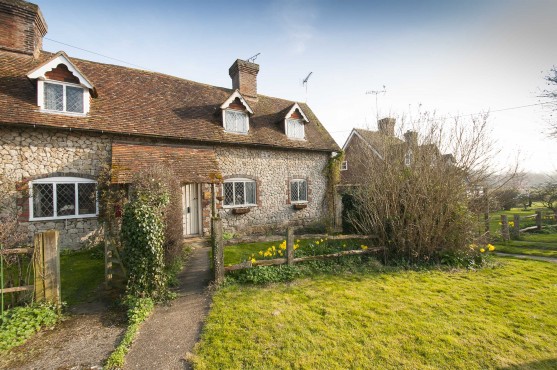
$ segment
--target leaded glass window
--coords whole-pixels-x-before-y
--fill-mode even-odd
[[[64,84],[50,83],[44,82],[44,109],[63,112],[82,113],[84,112],[84,92],[83,88]]]
[[[256,182],[252,180],[246,179],[234,179],[232,180],[226,180],[223,186],[224,198],[224,206],[239,206],[256,205]]]
[[[233,110],[227,109],[229,110],[225,110],[225,130],[230,132],[243,133],[248,133],[248,116],[246,112],[239,111]]]
[[[291,202],[307,202],[307,184],[306,180],[298,179],[300,180],[292,180],[290,183],[290,198]]]
[[[304,124],[302,120],[294,119],[287,119],[287,136],[293,138],[300,139],[304,139],[305,137]]]
[[[97,195],[96,182],[92,180],[68,177],[55,177],[37,180],[31,183],[31,194],[30,201],[32,209],[31,220],[46,219],[90,217],[97,215]]]

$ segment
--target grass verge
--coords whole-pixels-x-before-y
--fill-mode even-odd
[[[140,325],[150,316],[154,309],[154,303],[152,299],[148,298],[136,298],[128,297],[125,303],[128,307],[128,327],[120,343],[112,353],[106,362],[104,369],[119,369],[123,367],[125,360],[125,356],[128,352],[138,332]]]
[[[280,368],[304,368],[458,369],[517,368],[548,369],[557,367],[557,350],[554,345],[557,340],[557,270],[553,264],[535,261],[497,258],[501,266],[473,271],[465,270],[383,271],[335,275],[327,274],[289,284],[274,284],[266,287],[234,284],[221,289],[214,296],[213,305],[193,358],[196,369],[243,368],[273,369]]]
[[[72,306],[76,304],[84,301],[92,297],[95,291],[104,280],[104,260],[103,251],[100,246],[90,249],[86,249],[75,251],[64,251],[60,256],[60,272],[62,301],[66,302],[68,306]]]

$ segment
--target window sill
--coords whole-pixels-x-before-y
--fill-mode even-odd
[[[299,210],[307,208],[308,204],[307,202],[302,202],[304,203],[293,203],[293,208],[297,210]]]
[[[230,209],[247,208],[252,208],[257,206],[257,204],[245,204],[241,205],[223,205],[223,209]]]
[[[304,138],[299,138],[287,136],[287,137],[289,140],[302,141],[306,141],[306,139]]]
[[[87,113],[70,112],[53,110],[41,109],[39,109],[40,114],[41,113],[54,114],[66,116],[79,117],[86,117],[87,115]]]
[[[30,223],[31,222],[52,221],[72,220],[85,219],[91,218],[95,218],[99,215],[94,214],[96,215],[79,215],[69,216],[49,217],[39,217],[41,218],[35,217],[29,218]]]
[[[233,214],[245,214],[250,212],[250,208],[246,208],[248,207],[244,208],[233,208],[232,211]]]

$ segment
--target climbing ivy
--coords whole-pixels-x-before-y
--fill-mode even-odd
[[[153,178],[143,178],[147,184],[135,183],[130,202],[125,207],[122,222],[121,235],[123,247],[123,261],[128,271],[127,294],[141,298],[147,297],[157,301],[169,299],[169,292],[167,286],[167,279],[164,269],[164,253],[165,229],[163,211],[170,199],[168,189],[162,184],[157,184]]]
[[[336,187],[340,182],[340,177],[341,165],[345,157],[345,153],[341,150],[330,157],[326,167],[325,166],[325,171],[328,181],[325,197],[329,214],[327,218],[327,222],[330,228],[332,228],[334,224],[336,209],[335,197],[336,193]]]

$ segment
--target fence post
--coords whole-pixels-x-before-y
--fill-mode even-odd
[[[537,230],[541,230],[542,228],[542,212],[540,211],[536,211],[536,222]]]
[[[520,217],[519,215],[515,215],[514,214],[513,219],[514,226],[512,230],[513,238],[518,239],[520,235]]]
[[[508,220],[507,215],[501,215],[501,228],[503,241],[508,241],[510,238],[509,231]]]
[[[294,231],[292,227],[288,227],[287,230],[287,235],[286,239],[287,243],[286,245],[287,249],[287,264],[289,265],[293,265],[294,263],[294,250],[293,246],[294,242],[294,235],[293,231]]]
[[[224,247],[223,241],[222,218],[213,217],[211,223],[212,221],[212,249],[213,255],[214,277],[214,281],[216,285],[220,285],[224,280],[224,255],[223,251]]]
[[[49,230],[44,232],[36,234],[34,238],[35,256],[34,260],[35,280],[35,297],[36,301],[49,301],[61,305],[60,274],[60,263],[58,243],[59,233],[57,230]]]

